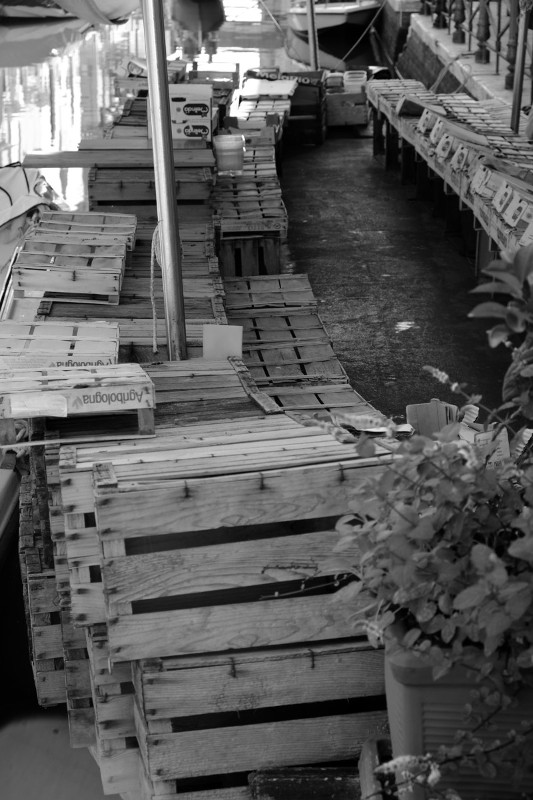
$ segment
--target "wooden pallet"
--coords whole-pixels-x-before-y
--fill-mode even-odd
[[[346,383],[333,384],[325,383],[319,384],[301,382],[292,386],[263,386],[263,391],[271,397],[279,407],[286,411],[310,414],[320,411],[340,411],[365,414],[372,413],[377,414],[376,410]]]
[[[3,391],[0,401],[0,418],[36,418],[53,417],[60,418],[136,411],[140,435],[152,435],[154,431],[153,409],[155,404],[153,383],[140,366],[132,364],[82,368],[72,367],[33,370],[15,369],[0,372]]]
[[[187,779],[195,779],[199,788],[210,789],[217,775],[226,774],[228,784],[242,782],[246,773],[274,765],[278,767],[344,760],[348,762],[360,750],[369,731],[379,736],[387,731],[384,697],[382,653],[361,642],[350,640],[342,643],[270,649],[243,650],[232,653],[133,662],[136,705],[135,723],[144,769],[153,786],[167,783],[169,794],[173,796],[171,781],[178,782],[173,791]],[[360,708],[362,698],[375,697],[373,708],[368,703],[365,712]]]
[[[110,203],[123,202],[143,202],[155,205],[156,199],[154,170],[147,168],[127,169],[95,168],[89,170],[89,199],[93,207],[101,207]],[[185,168],[175,167],[175,175],[176,195],[178,202],[204,202],[209,199],[213,180],[213,172],[207,168]]]
[[[224,278],[224,285],[226,310],[231,314],[235,311],[246,309],[259,309],[304,307],[315,308],[317,303],[308,279],[307,275],[303,274],[268,276],[237,278]]]
[[[311,382],[316,385],[329,382],[337,384],[349,383],[348,376],[336,356],[330,343],[317,343],[294,340],[290,345],[277,342],[270,344],[247,345],[243,346],[243,360],[257,384],[262,387],[304,382]]]
[[[244,235],[240,233],[233,236],[225,236],[219,241],[218,254],[221,273],[224,278],[239,277],[254,275],[279,275],[282,271],[283,252],[280,238],[277,234],[272,235],[261,233],[248,233]]]
[[[45,367],[99,366],[116,363],[118,359],[119,345],[119,331],[117,323],[105,321],[75,324],[67,322],[44,323],[40,322],[29,323],[2,321],[0,325],[0,369]]]
[[[38,703],[45,708],[65,703],[66,699],[65,672],[61,632],[60,603],[55,580],[54,563],[47,502],[48,497],[42,447],[38,448],[33,447],[30,451],[30,473],[22,479],[19,504],[19,559],[23,589],[29,646]]]
[[[272,344],[292,344],[297,340],[303,343],[330,343],[330,339],[318,314],[311,308],[302,307],[276,308],[235,309],[227,314],[230,324],[243,326],[243,344],[244,348]]]
[[[283,450],[280,440],[267,468],[249,472],[230,471],[217,477],[167,478],[161,473],[156,480],[124,481],[113,468],[98,468],[94,473],[97,529],[103,553],[102,567],[111,662],[172,655],[318,641],[349,636],[358,611],[358,601],[347,604],[323,596],[337,584],[331,551],[338,536],[333,527],[335,519],[347,510],[347,492],[361,480],[380,469],[380,457],[363,460],[340,444],[336,456],[330,452],[331,460],[290,466],[290,454],[283,453],[283,467],[275,458]],[[302,534],[305,533],[306,561],[301,561]]]
[[[39,214],[39,219],[35,233],[82,236],[99,235],[103,237],[119,237],[125,240],[129,250],[133,250],[135,243],[135,236],[137,221],[134,215],[128,214],[115,214],[82,212],[44,211]]]
[[[89,300],[96,303],[118,304],[126,257],[126,245],[121,243],[91,245],[75,243],[58,243],[28,239],[17,252],[11,268],[11,281],[15,298],[34,297],[44,296],[49,298],[58,297],[67,302],[83,302]]]

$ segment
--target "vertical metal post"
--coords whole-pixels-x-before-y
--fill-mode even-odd
[[[520,115],[525,65],[528,28],[530,13],[529,9],[526,11],[520,10],[518,25],[518,38],[514,78],[511,119],[511,128],[515,133],[519,133]]]
[[[314,4],[314,0],[307,0],[307,17],[308,39],[310,54],[310,65],[313,71],[319,69],[318,52],[318,40]]]
[[[168,356],[170,361],[187,359],[187,350],[178,215],[171,127],[163,7],[163,0],[142,0],[151,120],[155,183],[160,237],[164,300],[167,334]]]

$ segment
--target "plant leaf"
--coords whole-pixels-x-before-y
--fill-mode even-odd
[[[503,281],[494,280],[488,283],[481,284],[473,288],[470,293],[506,294],[511,294],[516,297],[515,292],[510,292],[508,287]],[[522,299],[522,291],[517,296]]]
[[[489,345],[491,348],[495,348],[500,344],[507,341],[509,337],[510,333],[509,328],[505,325],[497,325],[487,331]]]
[[[454,599],[453,606],[455,610],[465,610],[473,607],[481,603],[485,600],[487,592],[486,588],[478,583],[468,587],[459,593]]]
[[[490,302],[481,303],[473,308],[467,315],[470,318],[495,318],[505,319],[507,312],[507,307],[497,302],[489,301]]]
[[[496,265],[492,266],[489,264],[483,271],[483,273],[491,277],[504,282],[508,285],[510,293],[517,297],[522,297],[522,283],[516,276],[511,273],[506,265],[502,267]]]

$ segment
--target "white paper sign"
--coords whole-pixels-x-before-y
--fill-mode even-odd
[[[222,325],[203,325],[203,355],[204,359],[217,360],[222,360],[231,356],[241,358],[242,356],[242,338],[243,330],[242,326]]]
[[[495,209],[496,209],[501,215],[511,200],[513,193],[512,187],[504,182],[503,182],[498,189],[495,194],[492,202]]]
[[[44,417],[48,416],[55,417],[67,417],[67,398],[58,392],[28,392],[10,396],[10,400],[11,414],[12,418],[25,418]]]

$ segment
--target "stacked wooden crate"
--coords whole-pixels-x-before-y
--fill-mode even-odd
[[[494,250],[524,245],[533,241],[533,193],[530,186],[533,173],[533,145],[525,136],[513,133],[509,125],[509,110],[507,105],[495,100],[478,102],[465,94],[437,95],[416,84],[403,81],[375,81],[368,84],[369,99],[374,108],[375,120],[385,119],[390,135],[395,136],[415,149],[431,171],[442,179],[444,183],[474,214],[480,229],[488,239],[488,248]]]
[[[64,321],[49,323],[40,321],[34,322],[17,322],[6,320],[0,322],[0,369],[46,367],[71,367],[100,366],[117,363],[119,351],[119,327],[117,323],[105,320],[89,322],[72,323]]]
[[[337,589],[351,579],[340,572],[334,553],[336,519],[346,511],[349,491],[365,476],[379,469],[382,456],[365,460],[318,428],[303,426],[281,414],[186,425],[162,431],[151,441],[122,442],[112,446],[74,445],[62,451],[59,468],[72,587],[72,621],[86,631],[95,721],[95,744],[90,747],[100,767],[105,792],[134,792],[141,798],[217,797],[246,795],[247,773],[262,767],[351,760],[365,738],[386,730],[380,653],[353,634],[358,604],[335,597]],[[85,559],[86,583],[80,585],[80,559]]]
[[[297,87],[297,80],[266,80],[250,78],[244,83],[239,96],[235,100],[224,122],[225,127],[234,133],[243,133],[245,141],[244,167],[241,174],[217,175],[212,201],[217,231],[220,268],[224,277],[276,274],[283,270],[285,262],[284,243],[286,239],[288,221],[277,173],[278,148],[290,115],[291,97]],[[267,131],[272,131],[274,136],[265,136]]]
[[[227,314],[229,323],[243,327],[243,360],[257,384],[281,408],[292,413],[303,414],[330,411],[378,414],[349,384],[348,376],[333,350],[330,339],[318,314],[315,299],[306,275],[281,275],[225,280]]]
[[[89,214],[78,215],[67,212],[48,212],[43,214],[38,223],[27,231],[20,247],[16,249],[11,262],[7,295],[8,301],[43,297],[51,300],[58,299],[70,303],[90,302],[116,305],[119,301],[119,295],[125,270],[127,251],[133,247],[136,221],[134,217],[97,214],[92,220]]]

